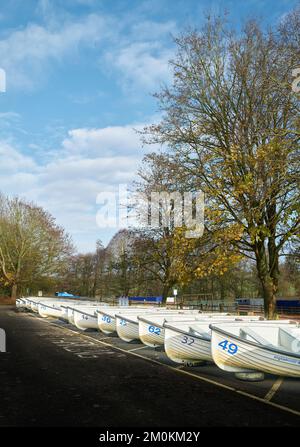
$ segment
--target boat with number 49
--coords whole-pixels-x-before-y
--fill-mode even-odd
[[[273,321],[268,321],[259,322],[239,322],[221,323],[215,322],[211,324],[212,338],[211,344],[212,350],[212,356],[214,361],[218,367],[226,371],[237,373],[250,373],[257,372],[268,373],[283,376],[300,377],[300,327],[299,323],[287,320]]]
[[[253,320],[257,320],[261,317],[245,316],[217,316],[211,315],[211,317],[201,320],[203,321],[183,322],[177,321],[164,323],[165,333],[164,347],[167,355],[173,362],[184,364],[187,366],[195,366],[200,365],[207,361],[212,362],[213,360],[211,352],[211,334],[210,325],[218,322],[228,322],[242,319],[247,322]]]

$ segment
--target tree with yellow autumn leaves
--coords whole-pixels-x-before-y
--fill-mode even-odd
[[[255,261],[265,303],[265,313],[268,318],[274,318],[276,314],[276,295],[278,288],[280,258],[291,238],[299,238],[300,223],[299,212],[299,144],[300,132],[299,95],[292,90],[292,72],[300,63],[300,10],[297,9],[285,17],[277,28],[266,32],[255,22],[248,22],[238,36],[234,34],[223,19],[208,19],[201,32],[191,31],[176,39],[177,55],[171,63],[173,70],[173,86],[164,88],[157,96],[163,116],[160,123],[144,129],[144,140],[148,143],[159,143],[165,145],[170,163],[177,165],[182,185],[194,190],[203,190],[206,196],[206,208],[208,216],[204,237],[211,237],[205,246],[212,248],[201,257],[198,245],[204,241],[189,241],[179,238],[178,247],[183,257],[178,262],[178,277],[190,269],[200,275],[205,275],[213,268],[226,268],[226,264],[242,255]],[[185,262],[184,254],[190,253],[189,258],[198,251],[194,264]]]
[[[208,277],[212,275],[222,275],[241,260],[242,256],[232,244],[233,239],[238,239],[241,232],[237,224],[223,230],[218,223],[222,221],[215,210],[206,209],[206,222],[203,237],[186,237],[187,231],[192,229],[184,223],[184,213],[183,202],[185,182],[180,167],[162,153],[150,153],[144,157],[142,167],[139,172],[139,180],[135,182],[135,189],[139,198],[137,205],[141,219],[142,226],[135,231],[135,240],[132,248],[134,262],[142,269],[162,285],[161,289],[164,303],[167,296],[172,294],[172,286],[186,286],[199,278]],[[159,218],[159,227],[147,224],[143,226],[143,222],[150,222],[153,217],[153,211]],[[182,201],[177,204],[172,193],[180,193]],[[154,204],[151,200],[153,191],[158,195],[158,202]],[[183,225],[174,225],[177,217],[177,222],[181,221]],[[151,203],[151,209],[147,206]],[[199,215],[195,220],[199,219]]]

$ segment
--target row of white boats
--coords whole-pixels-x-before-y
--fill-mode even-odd
[[[64,320],[82,330],[92,329],[100,331],[107,335],[116,333],[121,339],[127,342],[138,340],[151,348],[164,347],[165,353],[173,362],[193,366],[199,365],[205,362],[214,362],[220,369],[236,373],[240,378],[262,373],[268,373],[283,376],[300,377],[300,326],[298,322],[287,320],[265,320],[260,317],[230,315],[222,313],[202,313],[197,310],[172,310],[165,308],[123,306],[121,307],[111,306],[106,303],[85,302],[47,298],[29,297],[17,300],[17,307],[26,309],[37,313],[44,318],[52,318]]]

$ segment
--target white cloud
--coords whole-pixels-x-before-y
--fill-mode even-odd
[[[39,164],[32,157],[25,154],[5,141],[0,142],[0,190],[7,194],[15,194],[35,202],[50,211],[57,219],[75,238],[83,250],[85,236],[90,242],[85,249],[92,249],[91,243],[101,236],[100,230],[96,225],[96,197],[98,193],[106,191],[118,191],[118,184],[130,184],[134,178],[143,154],[139,138],[130,125],[94,129],[87,128],[70,130],[67,137],[63,140],[61,149],[56,151],[56,158]],[[141,128],[141,123],[135,126]]]
[[[19,124],[21,121],[21,115],[15,112],[11,112],[10,111],[6,112],[0,112],[0,125],[2,136],[3,139],[4,137],[3,131],[8,130],[9,130],[9,135],[11,135],[11,131],[15,131],[19,129]]]
[[[63,146],[66,151],[71,154],[81,153],[82,154],[88,154],[92,157],[101,155],[102,157],[111,155],[117,152],[121,154],[135,154],[141,145],[139,136],[135,131],[132,126],[110,126],[110,127],[94,129],[81,128],[72,130],[68,132],[68,137],[63,142]],[[141,130],[143,126],[139,125],[134,126],[136,130]]]
[[[128,18],[105,14],[93,13],[75,19],[63,10],[56,7],[48,0],[40,0],[36,10],[38,15],[42,16],[42,23],[29,23],[22,28],[13,30],[0,40],[0,54],[1,66],[5,69],[7,76],[7,89],[16,88],[29,90],[46,81],[52,69],[53,62],[66,62],[66,58],[79,53],[81,48],[90,48],[97,51],[96,60],[103,71],[114,69],[121,82],[128,87],[129,83],[136,83],[136,87],[154,88],[160,81],[167,81],[171,78],[167,63],[173,53],[170,49],[171,35],[176,33],[176,23],[172,21],[160,22],[145,20],[138,16],[132,15]]]
[[[144,87],[148,89],[156,89],[161,82],[166,82],[171,79],[171,74],[168,63],[172,55],[171,51],[162,47],[159,43],[151,42],[135,42],[119,50],[113,55],[108,56],[108,58],[115,67],[120,70],[123,76],[123,81],[128,86],[135,88],[137,84],[140,87]]]
[[[74,53],[82,45],[89,46],[93,46],[110,33],[109,29],[110,25],[109,21],[96,14],[92,14],[85,16],[82,20],[59,23],[43,26],[32,23],[29,23],[25,28],[12,32],[9,36],[4,39],[0,40],[0,54],[1,66],[6,70],[7,76],[7,89],[12,86],[20,88],[32,88],[37,81],[38,76],[47,76],[47,67],[46,63],[52,60],[62,60],[66,55]]]
[[[163,22],[145,21],[141,20],[132,24],[128,30],[128,35],[122,39],[108,52],[106,52],[106,59],[109,65],[119,71],[121,76],[121,84],[128,89],[145,88],[149,90],[157,89],[158,85],[162,82],[168,82],[171,78],[171,72],[169,66],[169,61],[174,55],[171,35],[177,34],[177,27],[175,22],[171,21]]]
[[[36,165],[33,159],[28,156],[24,155],[16,149],[10,144],[4,141],[0,145],[0,170],[1,176],[10,175],[17,172],[22,171],[33,171],[36,169]]]
[[[83,234],[89,241],[96,240],[100,233],[95,222],[96,207],[95,202],[96,196],[100,191],[116,190],[119,183],[131,183],[143,154],[139,137],[132,128],[141,129],[143,124],[116,126],[110,126],[103,128],[78,128],[65,132],[66,120],[61,128],[46,129],[46,136],[37,131],[34,141],[30,141],[30,131],[26,129],[26,152],[21,150],[9,141],[0,141],[0,190],[8,194],[16,194],[34,201],[49,210],[67,230],[74,234],[81,234],[81,249],[84,242]],[[168,81],[169,77],[168,61],[172,55],[170,47],[170,33],[174,33],[176,26],[174,22],[161,23],[144,20],[135,13],[126,15],[126,20],[116,16],[92,14],[74,18],[70,13],[58,8],[48,0],[41,0],[35,14],[41,18],[41,23],[29,23],[21,28],[2,33],[0,41],[0,54],[1,66],[7,71],[7,89],[33,89],[41,83],[46,83],[54,66],[66,64],[78,57],[77,61],[81,62],[82,49],[93,49],[94,60],[98,63],[107,74],[110,68],[113,73],[112,83],[116,79],[126,88],[141,89],[143,95],[149,91],[156,90],[160,81]],[[18,129],[19,116],[13,112],[0,114],[2,129],[11,131],[9,126],[14,126],[14,141],[23,129]],[[73,99],[83,103],[89,102],[92,98],[77,90]],[[59,147],[53,147],[52,141],[61,140]],[[93,3],[88,0],[77,0],[78,3]],[[68,70],[72,75],[72,68],[68,66]],[[26,154],[31,149],[32,155]],[[2,140],[6,133],[2,132]]]
[[[15,112],[1,112],[0,115],[0,120],[11,121],[19,120],[21,117],[21,115]]]
[[[152,39],[157,41],[162,38],[169,37],[177,32],[177,24],[173,21],[161,22],[157,22],[148,20],[144,20],[137,23],[134,23],[131,29],[131,36],[135,39],[148,41],[149,39],[152,40]]]

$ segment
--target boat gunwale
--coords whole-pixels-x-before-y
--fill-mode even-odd
[[[97,309],[96,312],[97,314],[101,314],[109,317],[115,319],[115,315],[113,315],[109,314],[104,311],[100,310]]]
[[[138,321],[141,321],[159,328],[164,329],[164,325],[163,327],[164,321],[162,325],[160,324],[156,324],[155,322],[155,324],[151,321],[146,319],[146,318],[138,316],[137,319],[138,317]]]
[[[76,307],[68,305],[66,306],[62,305],[61,307],[71,309],[76,310]],[[80,306],[82,304],[77,304],[77,306]],[[85,307],[84,305],[83,307]]]
[[[125,317],[121,314],[116,314],[115,318],[117,321],[117,318],[121,318],[119,319],[125,320],[131,323],[135,323],[134,324],[138,325],[138,321],[134,321],[129,318]]]
[[[183,329],[177,328],[168,324],[169,323],[164,323],[164,324],[163,328],[168,329],[175,330],[173,331],[178,332],[180,333],[194,338],[198,338],[200,340],[210,342],[211,339],[208,339],[207,337],[199,335],[200,334],[195,334],[188,332],[184,331]]]
[[[167,320],[165,318],[162,324],[158,323],[154,323],[154,322],[143,317],[138,316],[138,320],[144,322],[145,322],[159,328],[164,329],[165,325],[164,327],[165,322],[167,324],[170,322]],[[181,320],[184,322],[195,322],[193,321],[197,322],[199,321],[201,322],[206,320],[192,320],[194,319],[188,320],[188,319],[186,320]],[[173,320],[176,321],[180,321],[180,319],[178,320]],[[180,315],[182,315],[181,313]]]
[[[51,309],[60,310],[60,308],[58,307],[46,305],[46,304],[39,302],[38,304],[46,307]]]
[[[95,312],[100,313],[103,315],[104,315],[108,316],[112,318],[116,318],[116,315],[118,315],[118,313],[116,313],[112,315],[111,314],[106,312],[103,310],[98,310]],[[111,310],[112,308],[114,306],[111,306]]]
[[[84,315],[92,317],[97,318],[96,312],[93,313],[95,314],[89,314],[85,312],[78,309],[75,309],[74,307],[74,312],[76,312],[76,311]],[[75,316],[74,317],[75,319]]]
[[[276,353],[283,354],[287,356],[293,357],[297,359],[300,359],[300,354],[293,353],[289,351],[286,351],[265,345],[260,344],[252,341],[251,340],[243,339],[240,337],[236,335],[230,333],[211,324],[210,326],[209,326],[212,331],[214,330],[219,333],[223,335],[229,336],[234,339],[238,341],[241,341],[252,346],[258,347]]]
[[[116,314],[115,318],[122,316],[122,319],[126,320],[130,322],[138,325],[139,321],[139,315],[137,315],[137,317],[138,321],[131,320],[131,319],[127,317],[123,317],[123,314],[119,313],[117,314]],[[142,316],[141,318],[143,318]]]

